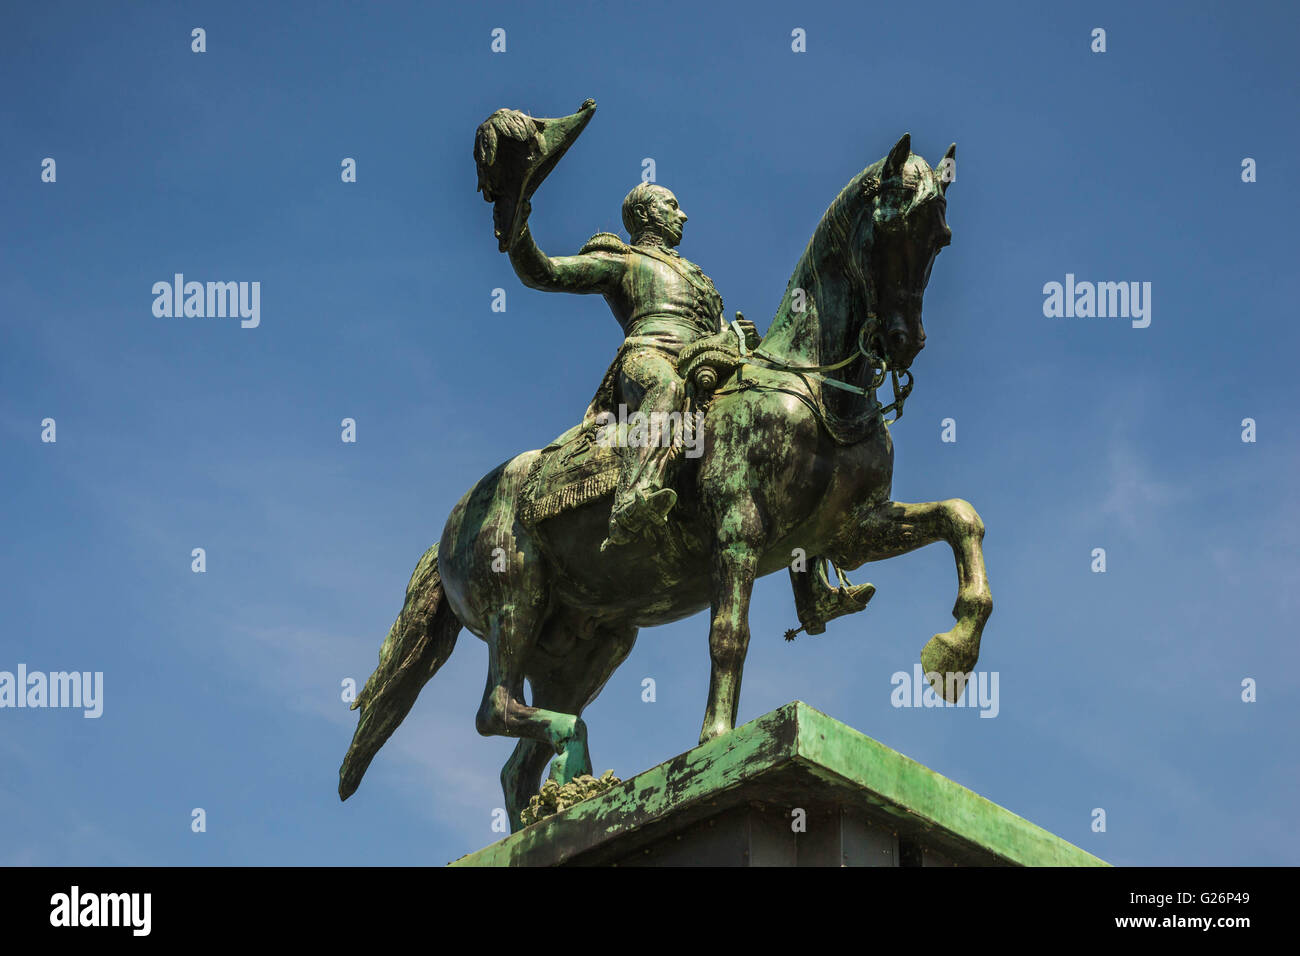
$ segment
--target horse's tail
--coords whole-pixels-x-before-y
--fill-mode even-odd
[[[372,759],[406,716],[424,685],[450,656],[462,625],[446,601],[438,568],[438,545],[434,544],[421,558],[408,584],[404,605],[381,648],[378,666],[352,704],[351,709],[361,709],[361,716],[351,744],[340,769],[339,795],[345,801],[357,788]]]

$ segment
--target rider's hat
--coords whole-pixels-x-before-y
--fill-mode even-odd
[[[587,99],[576,113],[558,118],[535,118],[515,110],[499,109],[480,125],[475,136],[474,154],[478,175],[478,186],[486,201],[494,202],[494,230],[501,251],[506,251],[522,226],[521,208],[590,121],[596,107],[595,100]]]

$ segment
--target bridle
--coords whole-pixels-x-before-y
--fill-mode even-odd
[[[838,389],[874,399],[874,392],[883,385],[887,374],[891,378],[894,401],[885,407],[876,402],[876,411],[885,425],[891,425],[902,417],[904,405],[914,386],[914,378],[910,370],[901,370],[907,381],[900,384],[899,370],[889,368],[887,359],[867,346],[866,339],[868,329],[878,329],[876,313],[869,312],[860,330],[855,351],[841,361],[823,365],[803,366],[785,363],[762,353],[761,346],[750,352],[746,346],[744,332],[739,326],[739,320],[733,321],[730,326],[738,338],[742,365],[751,365],[775,371],[803,375]],[[865,388],[840,381],[825,374],[848,366],[860,357],[865,358],[872,373],[871,384]],[[885,417],[891,412],[895,413],[893,420]]]

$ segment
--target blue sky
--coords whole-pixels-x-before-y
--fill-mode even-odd
[[[680,250],[713,277],[726,302],[765,329],[806,241],[835,192],[910,130],[914,150],[935,164],[955,139],[959,173],[948,194],[953,243],[937,260],[925,302],[928,342],[896,441],[895,497],[909,502],[963,496],[981,511],[994,603],[979,668],[1000,673],[1000,711],[892,708],[890,675],[911,669],[926,638],[947,626],[957,580],[944,545],[857,571],[880,589],[869,610],[789,645],[780,639],[795,617],[784,574],[757,585],[740,719],[801,699],[1115,864],[1297,864],[1300,522],[1294,244],[1298,13],[1292,4],[663,4],[653,5],[424,4],[8,4],[0,31],[0,669],[103,671],[104,716],[94,721],[68,710],[0,710],[0,862],[11,864],[440,864],[492,841],[499,769],[514,741],[475,734],[486,649],[468,632],[346,805],[337,801],[337,769],[355,725],[339,683],[368,676],[412,569],[465,489],[506,457],[544,443],[579,417],[620,337],[603,301],[524,290],[497,249],[470,157],[474,127],[501,105],[554,117],[596,98],[594,121],[533,199],[533,233],[549,254],[572,254],[595,230],[619,231],[619,204],[649,156],[690,217]],[[628,777],[694,745],[709,681],[704,615],[647,632],[587,714],[596,768]],[[151,286],[179,272],[194,280],[261,282],[261,323],[153,316]],[[1043,284],[1077,279],[1152,282],[1152,323],[1043,317]],[[207,30],[207,53],[191,53],[191,28]],[[356,158],[358,182],[340,182],[342,158]],[[342,418],[357,420],[358,442],[340,442]],[[493,27],[507,30],[506,53],[488,50]],[[190,572],[194,547],[207,549],[207,573]],[[1092,28],[1107,30],[1107,52],[1090,52]],[[1257,160],[1258,182],[1241,182],[1242,158]],[[1258,702],[1241,702],[1242,679],[1258,681]],[[1107,549],[1107,573],[1089,570],[1095,547]],[[793,28],[807,30],[807,53],[790,51]],[[945,417],[957,419],[957,442],[939,441]],[[657,680],[657,702],[641,702],[642,678]],[[507,289],[507,312],[490,311],[494,287]],[[57,420],[57,443],[40,441],[44,418]],[[190,832],[194,807],[207,811],[207,832]],[[43,158],[57,160],[57,182],[41,182]],[[1095,807],[1107,810],[1106,833],[1090,830]],[[1240,440],[1245,417],[1257,421],[1257,442]]]

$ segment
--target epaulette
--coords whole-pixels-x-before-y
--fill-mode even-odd
[[[628,252],[630,247],[615,234],[606,232],[598,232],[589,239],[580,250],[580,255],[598,251],[623,254]]]

